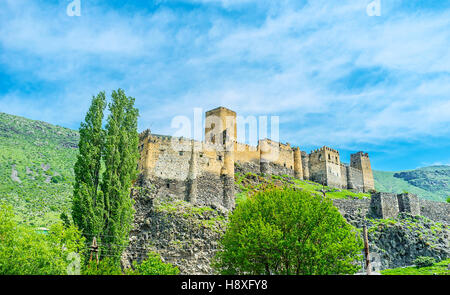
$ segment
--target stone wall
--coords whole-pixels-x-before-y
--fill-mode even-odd
[[[342,172],[341,165],[334,162],[331,162],[327,161],[326,164],[327,180],[326,184],[329,186],[339,188],[347,188],[347,180],[346,173],[342,174]]]
[[[309,160],[309,156],[306,152],[302,151],[301,153],[302,163],[303,176],[305,180],[310,180],[310,168],[309,170],[310,165]]]
[[[347,188],[356,192],[362,192],[364,191],[364,187],[362,171],[349,166],[345,166],[347,177]]]
[[[450,204],[448,203],[438,202],[419,199],[419,203],[421,215],[422,215],[432,220],[439,222],[444,222],[448,224],[450,224]]]
[[[397,196],[399,207],[399,211],[402,212],[408,213],[414,216],[421,215],[420,205],[419,203],[419,199],[417,195],[415,195],[407,193],[402,193],[404,194],[398,194]]]
[[[371,195],[371,214],[376,218],[386,219],[393,218],[397,218],[399,211],[399,206],[398,202],[397,195],[392,193],[376,193]]]

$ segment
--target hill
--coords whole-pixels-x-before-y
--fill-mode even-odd
[[[399,193],[406,191],[416,194],[425,199],[437,201],[445,201],[450,194],[450,166],[430,166],[412,170],[394,172],[378,171],[373,171],[376,190],[381,191]]]
[[[73,166],[76,160],[79,135],[76,131],[42,122],[2,113],[0,113],[0,201],[5,201],[13,205],[20,221],[35,226],[46,226],[58,219],[61,212],[69,212],[72,189],[72,182],[74,178]]]

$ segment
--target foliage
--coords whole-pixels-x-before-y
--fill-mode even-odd
[[[362,241],[357,232],[349,225],[332,204],[330,199],[291,189],[270,188],[264,191],[259,192],[240,203],[232,214],[225,235],[220,242],[222,250],[217,253],[213,266],[223,274],[347,274],[354,273],[360,268],[353,264],[361,250],[363,246]]]
[[[101,260],[100,260],[98,264],[97,263],[95,259],[89,260],[83,268],[82,274],[85,275],[121,275],[123,274],[121,269],[120,262],[116,259],[114,259],[110,257],[106,257]]]
[[[78,253],[81,265],[84,249],[84,239],[78,229],[73,226],[66,228],[60,223],[54,224],[51,228],[48,234],[41,234],[29,226],[17,224],[14,220],[14,214],[11,206],[4,205],[0,205],[0,274],[21,275],[58,275],[67,274],[73,260],[70,258],[73,253]]]
[[[43,122],[31,120],[16,116],[0,113],[0,179],[0,201],[13,205],[18,222],[38,227],[47,227],[59,221],[60,212],[69,212],[71,206],[72,184],[74,175],[73,168],[76,158],[77,152],[78,132]],[[16,177],[12,177],[12,173],[16,173]]]
[[[450,203],[450,196],[448,196],[446,201],[448,202],[446,203]]]
[[[447,268],[450,263],[450,259],[448,259],[443,261],[436,263],[431,266],[418,268],[416,267],[403,267],[399,268],[382,270],[381,273],[383,275],[450,275],[450,270]]]
[[[417,268],[423,267],[427,267],[431,266],[436,263],[436,262],[435,258],[431,257],[423,256],[419,256],[414,260],[414,264],[415,264]]]
[[[140,155],[138,149],[139,140],[137,130],[137,125],[138,111],[134,106],[134,98],[126,96],[123,90],[113,91],[112,101],[109,105],[110,114],[108,118],[105,133],[104,161],[105,165],[101,187],[104,199],[104,214],[103,241],[108,249],[109,254],[118,256],[122,252],[123,248],[128,242],[128,236],[131,229],[134,216],[134,212],[132,200],[130,196],[131,183],[136,180],[138,174],[137,165]]]
[[[332,199],[359,198],[357,199],[370,198],[370,194],[364,193],[356,193],[348,190],[338,189],[316,183],[312,181],[296,179],[295,177],[287,175],[274,175],[264,176],[261,174],[247,173],[245,174],[235,173],[235,182],[241,192],[237,192],[236,197],[236,203],[237,205],[244,201],[248,196],[266,188],[275,186],[279,187],[283,187],[287,186],[292,188],[301,190],[316,195],[323,196],[323,191],[325,191],[326,195]]]
[[[104,210],[103,195],[99,189],[100,183],[100,172],[102,161],[102,155],[104,147],[104,131],[102,128],[103,113],[106,106],[106,98],[104,92],[100,92],[96,97],[93,97],[91,105],[86,115],[85,120],[81,125],[79,132],[80,133],[79,148],[79,154],[74,167],[75,175],[74,191],[73,196],[72,214],[74,222],[83,232],[86,237],[98,236],[102,231],[103,227]]]
[[[103,258],[107,255],[113,259],[119,260],[120,255],[128,242],[128,236],[131,229],[134,216],[133,202],[130,196],[130,189],[138,174],[137,165],[139,158],[137,124],[138,111],[134,106],[134,98],[125,96],[124,90],[120,89],[112,92],[112,101],[109,105],[109,114],[105,129],[103,129],[103,113],[106,106],[106,97],[104,92],[100,92],[93,100],[80,129],[79,154],[74,168],[75,174],[72,214],[75,223],[89,240],[95,236],[103,251],[99,252]]]
[[[180,272],[178,268],[169,263],[164,263],[161,259],[160,254],[153,252],[148,252],[148,258],[143,261],[139,264],[136,263],[136,260],[133,264],[134,271],[130,269],[126,274],[133,275],[176,275]]]

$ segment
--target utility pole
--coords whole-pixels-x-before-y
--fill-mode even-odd
[[[365,266],[367,275],[371,275],[370,255],[369,248],[368,237],[367,226],[366,221],[364,221],[363,230],[364,245],[365,261]]]
[[[94,237],[92,243],[91,248],[90,246],[91,250],[91,253],[89,262],[93,261],[92,260],[93,254],[95,251],[96,259],[97,266],[99,262],[98,253],[98,245],[96,239],[96,237]]]

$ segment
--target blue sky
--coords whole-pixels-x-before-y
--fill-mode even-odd
[[[177,115],[193,116],[193,108],[209,109],[223,104],[244,116],[276,115],[280,117],[280,139],[308,151],[326,145],[340,150],[342,160],[348,162],[350,152],[362,150],[370,153],[373,169],[396,171],[434,164],[450,164],[450,1],[381,0],[381,16],[367,16],[366,7],[372,1],[362,0],[323,1],[281,0],[157,0],[151,1],[81,0],[81,17],[70,17],[65,13],[69,0],[0,0],[0,111],[77,129],[88,107],[92,96],[100,91],[122,88],[135,99],[140,112],[139,129],[151,128],[154,133],[172,134],[171,121]]]

